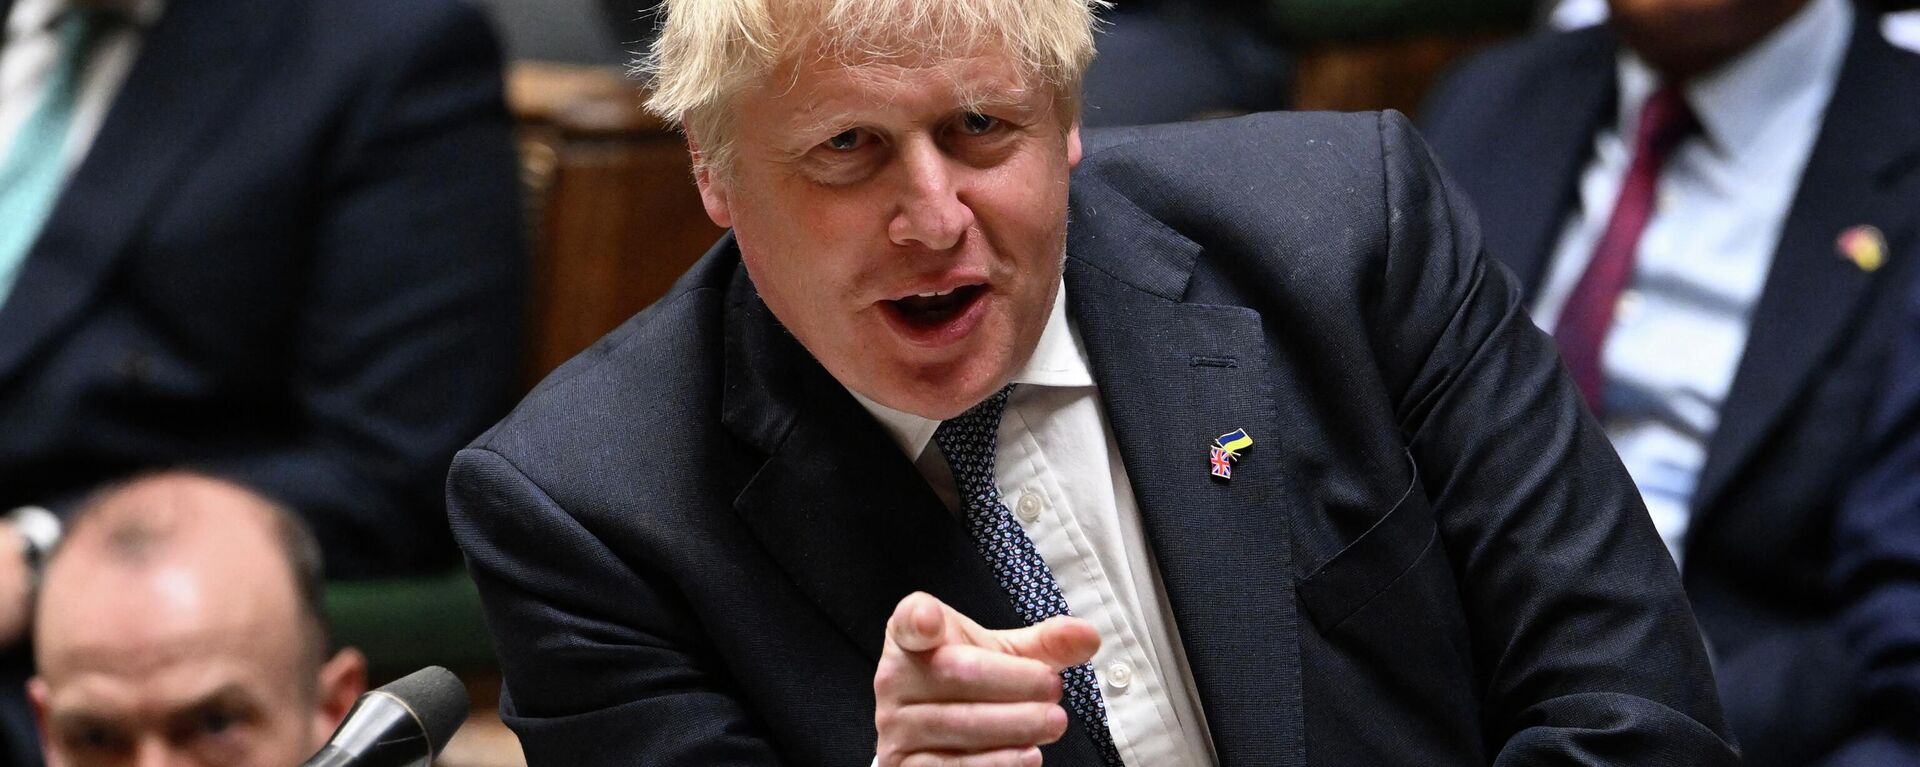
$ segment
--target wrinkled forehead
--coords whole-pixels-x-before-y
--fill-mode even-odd
[[[52,715],[87,718],[103,722],[159,719],[213,705],[228,709],[300,708],[307,703],[301,686],[250,661],[230,654],[214,653],[171,657],[160,663],[133,668],[125,664],[89,665],[48,680],[47,708]]]
[[[956,39],[950,44],[920,40],[891,41],[863,46],[856,41],[819,39],[784,55],[764,75],[759,87],[785,92],[804,82],[832,79],[871,87],[881,93],[908,74],[930,75],[932,85],[966,103],[1023,99],[1033,93],[1054,94],[1045,76],[1008,49],[1005,41],[990,39]]]
[[[1033,30],[1033,19],[1022,17],[1001,3],[954,0],[947,2],[901,2],[897,0],[823,0],[776,4],[773,28],[778,30],[761,68],[762,86],[778,87],[801,72],[831,67],[884,74],[890,70],[939,68],[951,62],[969,61],[975,63],[952,71],[974,73],[990,67],[1001,80],[1012,79],[1015,87],[1053,91],[1065,86],[1065,72],[1050,71],[1048,41]],[[987,93],[968,93],[968,98],[986,98]]]
[[[935,60],[903,59],[847,61],[818,59],[790,64],[759,88],[775,111],[795,122],[865,122],[860,117],[882,113],[942,115],[957,111],[1018,110],[1024,112],[1040,112],[1053,104],[1052,91],[1036,87],[1004,57],[990,53]]]

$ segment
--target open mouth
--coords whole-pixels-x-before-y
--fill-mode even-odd
[[[982,304],[981,298],[986,294],[986,285],[974,284],[937,292],[925,293],[882,302],[897,329],[916,342],[926,344],[937,344],[963,337],[970,330],[977,313],[971,310]]]
[[[934,293],[926,293],[895,300],[889,302],[906,323],[919,327],[936,327],[951,320],[963,312],[983,290],[983,285],[970,285]]]

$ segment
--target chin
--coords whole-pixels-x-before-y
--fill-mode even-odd
[[[963,365],[959,366],[942,366],[919,369],[896,376],[886,376],[886,382],[870,388],[873,393],[865,396],[888,407],[933,420],[945,420],[959,415],[994,393],[1011,374],[991,365]]]

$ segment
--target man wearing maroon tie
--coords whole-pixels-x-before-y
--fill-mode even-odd
[[[1920,200],[1920,106],[1904,90],[1920,79],[1920,59],[1889,45],[1876,15],[1845,0],[1613,0],[1607,24],[1523,41],[1470,63],[1436,91],[1423,116],[1432,146],[1481,211],[1489,251],[1518,275],[1537,324],[1553,334],[1567,366],[1619,451],[1676,561],[1708,637],[1729,718],[1753,765],[1874,764],[1837,760],[1853,744],[1891,727],[1858,692],[1862,688],[1838,618],[1846,600],[1829,584],[1838,551],[1831,533],[1839,498],[1865,456],[1865,424],[1896,317]]]

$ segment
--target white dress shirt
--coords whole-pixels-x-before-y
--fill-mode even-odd
[[[1106,420],[1084,348],[1066,316],[1063,284],[1031,360],[1012,378],[1016,385],[1000,424],[995,472],[1002,498],[1054,575],[1073,614],[1092,623],[1103,641],[1093,660],[1114,741],[1126,763],[1138,767],[1201,767],[1215,762],[1198,694],[1117,445]],[[854,395],[888,430],[952,512],[959,514],[959,502],[950,471],[932,436],[940,423],[895,410]]]
[[[1631,287],[1622,295],[1601,357],[1607,381],[1605,428],[1636,484],[1665,543],[1678,562],[1690,520],[1690,503],[1724,402],[1747,341],[1751,315],[1764,286],[1783,227],[1835,85],[1854,22],[1854,12],[1847,0],[1814,0],[1780,28],[1741,56],[1682,88],[1703,129],[1673,150],[1659,178],[1654,212],[1641,237]],[[1628,169],[1640,107],[1660,85],[1658,74],[1634,54],[1623,51],[1618,60],[1618,119],[1596,136],[1592,157],[1579,182],[1578,201],[1563,230],[1533,315],[1540,327],[1552,330],[1605,230]]]
[[[1586,27],[1605,22],[1609,16],[1606,0],[1560,0],[1553,7],[1547,18],[1547,25],[1552,29],[1568,30]],[[1883,37],[1895,46],[1920,53],[1920,10],[1906,10],[1882,14],[1881,27]]]
[[[9,150],[18,131],[41,102],[46,81],[64,53],[57,23],[77,0],[17,0],[4,21],[4,41],[0,41],[0,157]],[[129,23],[120,25],[99,40],[82,79],[64,151],[68,172],[79,165],[100,127],[113,100],[124,83],[140,47],[143,29],[158,20],[164,6],[162,0],[85,0],[88,6],[125,9]]]

